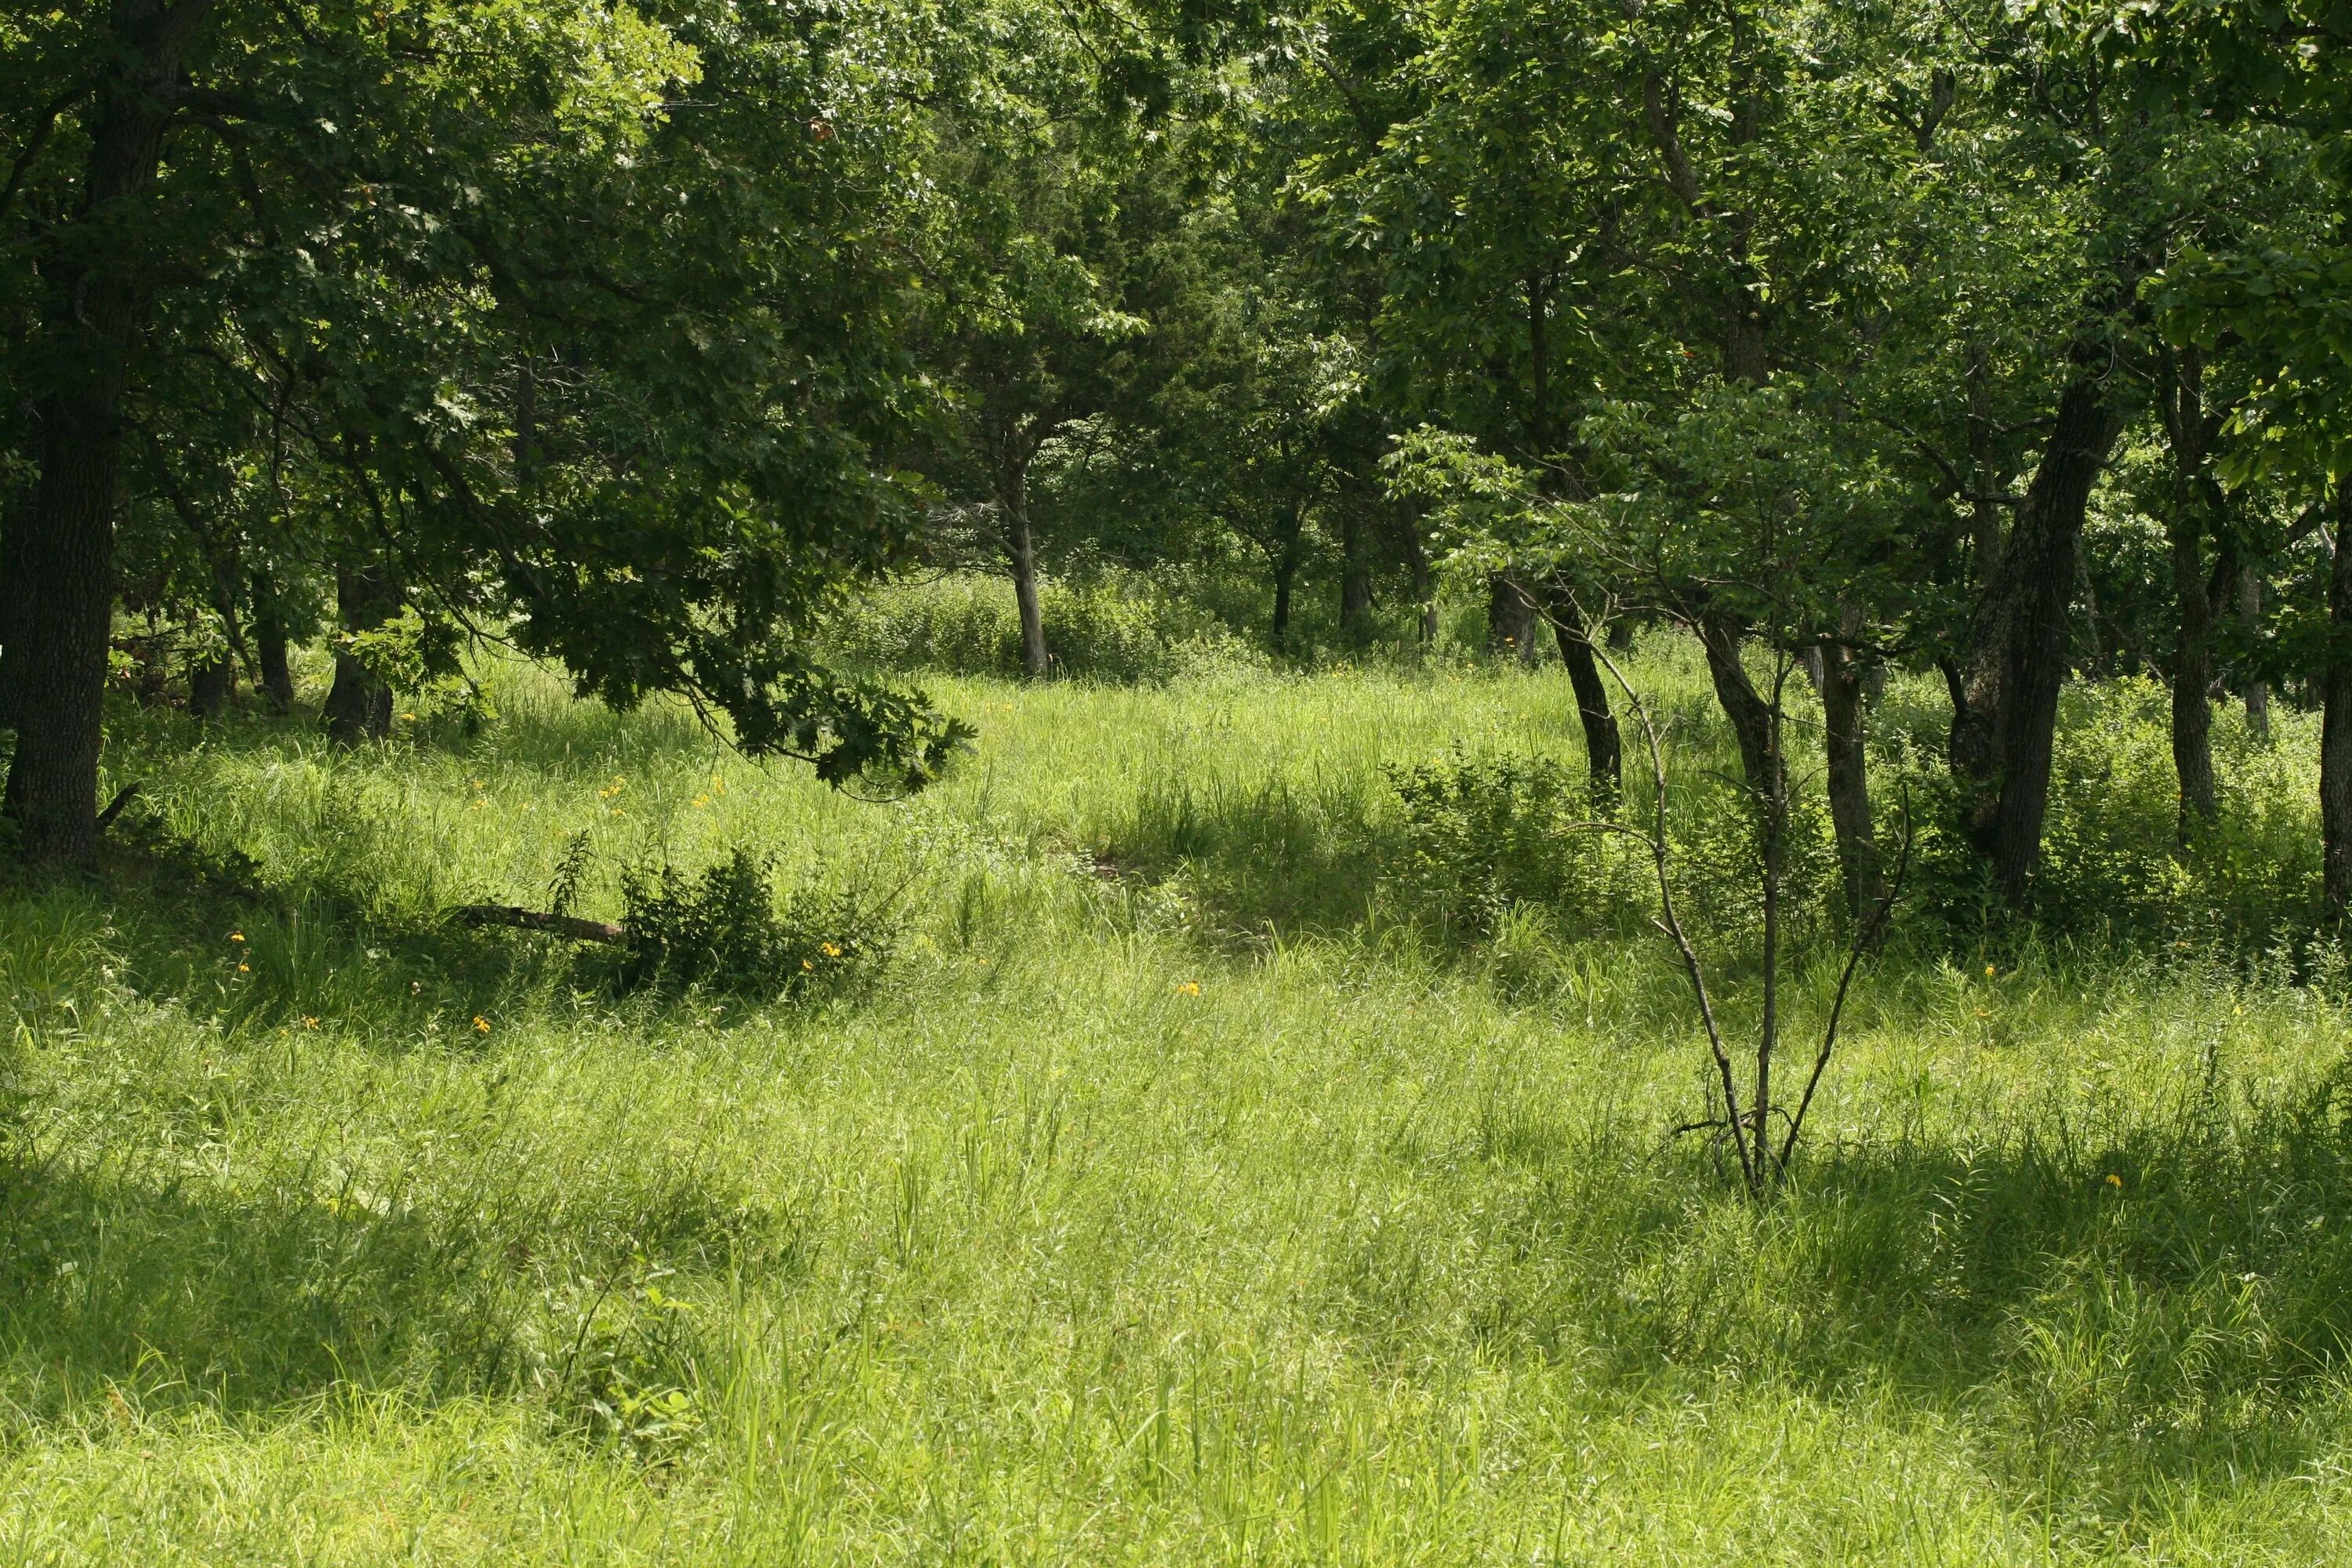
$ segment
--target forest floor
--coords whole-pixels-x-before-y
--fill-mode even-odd
[[[140,824],[100,887],[0,889],[7,1146],[0,1174],[0,1563],[2340,1563],[2352,1556],[2352,1108],[2343,987],[2272,979],[2192,951],[2154,958],[2053,947],[1896,954],[1864,981],[1789,1191],[1762,1207],[1738,1196],[1701,1140],[1669,1134],[1707,1110],[1703,1049],[1677,974],[1654,939],[1434,941],[1385,905],[1375,867],[1396,797],[1381,764],[1423,761],[1457,739],[1576,760],[1574,709],[1559,673],[1238,674],[1143,689],[940,679],[934,693],[982,726],[977,755],[913,802],[866,805],[724,753],[677,710],[616,716],[510,669],[489,724],[337,754],[306,723],[130,717],[109,756],[115,779],[143,779]],[[623,868],[759,847],[791,878],[897,893],[904,930],[872,994],[794,1002],[614,994],[573,945],[440,921],[475,899],[543,905],[573,835],[586,832],[580,909],[617,917]],[[1835,964],[1810,963],[1794,1005],[1818,1020]]]

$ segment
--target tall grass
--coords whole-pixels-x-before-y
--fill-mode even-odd
[[[2070,707],[2053,885],[2104,912],[2029,933],[1921,925],[1865,986],[1792,1187],[1764,1209],[1738,1198],[1704,1142],[1667,1136],[1706,1103],[1694,1018],[1655,940],[1537,901],[1467,935],[1428,920],[1393,872],[1412,828],[1385,767],[1480,752],[1576,758],[1574,706],[1559,677],[1444,668],[1291,676],[1227,666],[1150,687],[940,679],[940,700],[982,725],[979,749],[935,794],[877,808],[725,754],[677,710],[613,716],[524,668],[496,668],[494,723],[336,753],[298,726],[129,717],[110,768],[145,780],[157,847],[99,887],[0,889],[9,1140],[0,1202],[0,1562],[61,1563],[2329,1563],[2352,1544],[2347,978],[2326,946],[2286,942],[2307,861],[2307,735],[2224,743],[2233,858],[2201,871],[2149,813],[2150,711],[2134,691],[2087,694]],[[830,1003],[613,994],[559,942],[444,926],[454,902],[540,900],[578,832],[595,850],[581,907],[616,915],[625,870],[755,847],[803,883],[898,889],[908,931],[877,995]],[[1664,643],[1642,656],[1695,790],[1727,758],[1696,663]],[[1885,707],[1889,772],[1932,721],[1927,698],[1899,685]],[[1817,1016],[1832,979],[1823,950],[1796,1003]]]

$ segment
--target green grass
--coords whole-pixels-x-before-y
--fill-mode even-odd
[[[982,726],[979,752],[933,795],[878,808],[724,755],[675,710],[615,717],[509,668],[490,727],[339,755],[300,726],[127,718],[110,761],[185,847],[120,861],[106,887],[0,889],[11,1139],[0,1192],[0,1563],[2337,1563],[2352,1552],[2352,1103],[2344,971],[2323,950],[2266,959],[2218,941],[1909,942],[1864,986],[1792,1189],[1759,1211],[1671,1127],[1705,1110],[1700,1048],[1675,974],[1654,942],[1527,910],[1483,944],[1436,941],[1381,875],[1399,825],[1382,763],[1425,761],[1453,742],[1576,756],[1564,679],[1458,670],[1210,675],[1151,689],[940,680],[937,694]],[[877,995],[794,1008],[713,996],[615,998],[560,943],[443,927],[438,911],[478,897],[536,903],[578,831],[597,851],[583,905],[615,914],[624,867],[761,847],[798,877],[903,889],[907,934]],[[2145,702],[2127,692],[2070,719],[2071,742],[2111,759],[2060,804],[2087,886],[2184,897],[2124,851],[2099,804],[2147,776]],[[2273,754],[2227,742],[2224,766],[2252,784],[2239,844],[2292,840],[2311,738],[2292,726]],[[1721,753],[1698,670],[1664,646],[1644,658],[1693,778]],[[1928,700],[1906,686],[1890,698],[1888,733],[1932,724]],[[1812,956],[1799,1010],[1817,1018],[1832,975]],[[2240,877],[2300,887],[2288,849]]]

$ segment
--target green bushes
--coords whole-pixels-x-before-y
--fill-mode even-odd
[[[762,997],[864,989],[887,963],[894,942],[887,919],[862,908],[852,891],[801,887],[778,899],[771,859],[738,846],[725,859],[695,873],[670,867],[627,872],[623,881],[627,946],[616,977],[623,989],[666,983]]]
[[[1643,935],[1657,910],[1655,871],[1645,844],[1598,825],[1580,780],[1550,758],[1455,750],[1423,763],[1385,769],[1401,807],[1401,823],[1382,868],[1383,883],[1397,909],[1445,937],[1493,940],[1509,924],[1512,910],[1541,910],[1551,926],[1572,939]],[[1755,818],[1734,784],[1699,777],[1670,796],[1667,832],[1673,888],[1685,927],[1729,957],[1753,950],[1761,934],[1761,847]],[[1792,802],[1784,850],[1783,937],[1794,946],[1832,931],[1838,873],[1825,806],[1817,798],[1801,795]]]
[[[2057,735],[2043,851],[2032,887],[2032,928],[2044,937],[2137,945],[2218,947],[2249,953],[2305,942],[2320,922],[2320,843],[2316,811],[2315,715],[2280,714],[2278,738],[2265,744],[2248,733],[2234,710],[2223,710],[2215,726],[2218,811],[2210,823],[2180,824],[2166,689],[2152,679],[2077,685],[2065,692]],[[2004,921],[1984,862],[1959,830],[1959,806],[1940,754],[1906,746],[1879,760],[1881,779],[1907,778],[1919,835],[1910,927],[1959,942],[2021,926]]]

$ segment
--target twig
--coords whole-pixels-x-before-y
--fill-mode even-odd
[[[141,784],[134,781],[122,788],[99,816],[96,820],[96,831],[102,834],[110,827],[141,790]]]
[[[1709,995],[1701,963],[1678,918],[1672,892],[1666,832],[1667,781],[1657,729],[1646,704],[1601,644],[1592,644],[1592,651],[1621,689],[1641,726],[1653,769],[1653,831],[1646,835],[1627,826],[1614,828],[1648,844],[1661,897],[1661,917],[1653,922],[1677,947],[1696,1000],[1725,1096],[1726,1116],[1745,1181],[1752,1193],[1760,1190],[1765,1132],[1760,1124],[1754,1130],[1756,1147],[1751,1154],[1748,1134],[1740,1113],[1734,1070]]]
[[[1775,1160],[1775,1171],[1785,1173],[1816,1089],[1832,1055],[1849,987],[1864,954],[1874,947],[1904,889],[1916,834],[1906,784],[1903,791],[1905,834],[1895,878],[1869,920],[1856,934],[1837,987],[1822,1042],[1805,1089]]]

